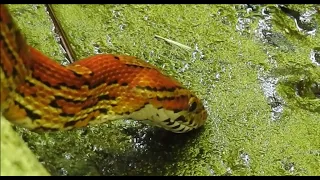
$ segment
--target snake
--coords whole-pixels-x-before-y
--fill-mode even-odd
[[[165,129],[174,133],[185,133],[203,126],[208,116],[203,103],[195,94],[181,83],[152,64],[133,56],[116,54],[95,54],[66,65],[62,65],[27,43],[27,39],[23,35],[6,5],[0,4],[1,13],[0,20],[1,30],[0,39],[1,51],[0,74],[1,85],[0,89],[1,95],[1,114],[14,125],[34,131],[61,131],[84,127],[121,119],[129,119]]]

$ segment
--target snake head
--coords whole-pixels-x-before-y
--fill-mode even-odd
[[[169,130],[176,133],[184,133],[200,127],[204,124],[207,118],[207,112],[202,102],[196,96],[192,95],[184,101],[188,101],[186,106],[185,106],[183,110],[179,111],[176,112],[177,118],[173,119],[173,118],[171,118],[171,122],[173,120],[174,124],[178,124],[174,126],[170,126],[170,129],[167,130]]]
[[[145,121],[145,123],[154,125],[158,126],[175,133],[185,133],[198,128],[202,126],[205,122],[207,118],[207,112],[202,102],[194,95],[184,88],[183,91],[187,94],[175,96],[171,98],[166,98],[160,99],[158,98],[154,101],[152,101],[142,109],[139,114],[141,118],[141,114],[144,114],[144,117],[141,119],[147,119],[152,121]],[[137,120],[139,116],[135,116]]]
[[[140,98],[145,100],[141,102],[147,101],[148,103],[139,105],[139,107],[142,106],[142,107],[129,114],[129,118],[142,121],[142,122],[160,127],[172,132],[177,133],[185,133],[198,128],[202,126],[205,122],[207,118],[207,112],[203,104],[198,97],[197,97],[187,89],[180,86],[179,88],[175,88],[169,91],[150,91],[146,89],[142,90],[141,88],[137,89],[134,94],[138,96],[136,99]],[[137,101],[135,104],[138,105]]]
[[[188,105],[188,109],[186,114],[185,117],[187,121],[188,121],[190,126],[197,128],[203,125],[207,118],[207,112],[204,107],[203,103],[196,97],[195,96],[191,96],[189,99]]]

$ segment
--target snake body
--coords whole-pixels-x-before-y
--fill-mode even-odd
[[[68,130],[94,124],[103,123],[107,121],[122,119],[131,119],[154,125],[176,133],[184,133],[203,125],[207,117],[207,113],[202,103],[195,95],[176,80],[166,75],[154,66],[133,56],[106,54],[95,55],[75,62],[67,66],[63,66],[56,62],[33,47],[29,46],[14,21],[5,5],[0,5],[1,17],[0,16],[1,32],[0,36],[1,54],[0,72],[1,80],[1,113],[6,119],[15,124],[36,131]]]

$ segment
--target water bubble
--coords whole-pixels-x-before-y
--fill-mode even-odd
[[[242,153],[241,152],[240,157],[243,161],[246,166],[249,166],[250,157],[249,156],[247,153]]]
[[[270,105],[272,110],[271,113],[271,120],[274,120],[272,121],[279,119],[283,111],[283,105],[284,103],[281,97],[277,94],[276,90],[276,86],[278,82],[278,78],[269,76],[269,78],[267,75],[263,74],[262,70],[260,70],[258,75],[258,79],[259,79],[261,84],[261,88],[264,94],[268,101],[269,105]]]
[[[318,66],[320,66],[320,48],[315,48],[311,50],[310,54],[310,58],[312,62],[313,63]]]

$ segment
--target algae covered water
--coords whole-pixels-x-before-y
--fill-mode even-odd
[[[78,58],[82,58],[99,53],[116,53],[136,56],[157,66],[195,92],[204,101],[209,114],[206,125],[197,131],[185,134],[175,134],[150,126],[129,120],[122,120],[110,123],[67,132],[47,133],[35,133],[16,127],[16,130],[46,169],[53,175],[206,175],[210,176],[233,175],[320,175],[320,37],[319,33],[320,17],[320,10],[318,5],[213,5],[53,5],[54,10]],[[66,59],[54,26],[44,5],[8,5],[14,17],[31,45],[63,63]],[[167,38],[191,48],[183,48],[155,37],[155,35]]]

